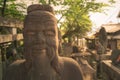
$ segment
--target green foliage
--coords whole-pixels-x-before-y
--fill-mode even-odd
[[[115,0],[109,0],[110,3],[115,3]]]
[[[109,4],[101,3],[99,3],[94,0],[89,1],[87,0],[66,0],[60,5],[64,6],[65,9],[63,11],[61,8],[61,11],[56,11],[60,14],[62,14],[62,17],[60,17],[65,19],[65,21],[61,24],[60,28],[63,32],[63,38],[71,37],[72,38],[73,36],[77,36],[80,37],[80,38],[85,36],[87,32],[91,30],[92,24],[92,23],[89,17],[89,13],[92,12],[103,12],[105,7],[109,6]],[[113,0],[109,0],[112,2],[113,2]],[[60,20],[59,21],[60,23]]]
[[[39,3],[46,4],[59,5],[59,1],[53,0],[39,0]]]
[[[47,4],[47,1],[43,0],[39,0],[39,2],[43,4]]]
[[[86,32],[90,31],[92,24],[89,17],[89,12],[95,12],[102,11],[98,8],[101,8],[103,6],[102,3],[95,3],[94,1],[88,2],[85,0],[75,0],[77,1],[70,0],[66,0],[63,4],[63,5],[67,5],[69,7],[62,13],[65,17],[65,22],[61,25],[61,29],[64,29],[65,35],[64,33],[63,38],[65,38],[69,36],[69,37],[76,36],[82,37],[86,35]]]
[[[0,29],[0,34],[5,34],[3,35],[8,34],[12,33],[10,32],[10,28],[7,28],[3,26],[1,26]]]
[[[23,20],[24,18],[25,8],[26,10],[26,5],[25,4],[21,2],[22,3],[18,3],[14,2],[17,0],[8,0],[10,1],[7,0],[4,12],[4,17],[11,18],[20,19],[18,20]],[[3,0],[0,0],[0,10],[2,10],[3,6]],[[0,14],[1,17],[3,15],[1,14]]]
[[[7,46],[6,51],[6,55],[7,63],[8,65],[12,63],[14,61],[18,59],[24,58],[23,57],[23,46],[20,44],[18,43],[21,41],[12,41],[14,42],[10,42]]]

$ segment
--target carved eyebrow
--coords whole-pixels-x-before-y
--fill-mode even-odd
[[[51,32],[55,34],[55,30],[49,29],[50,30],[46,30],[46,32]]]
[[[55,36],[55,32],[56,34],[55,30],[45,30],[45,34],[48,35]]]
[[[32,32],[27,32],[27,34],[34,35],[36,33]]]

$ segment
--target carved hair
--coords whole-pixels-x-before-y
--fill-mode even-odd
[[[53,15],[54,13],[54,9],[49,5],[44,5],[36,4],[32,4],[34,5],[30,5],[27,9],[27,13],[29,14],[31,12],[39,10],[38,11],[40,10],[41,11],[47,11],[52,13]]]

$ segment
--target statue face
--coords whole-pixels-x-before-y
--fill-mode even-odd
[[[28,21],[27,18],[25,22],[24,35],[24,44],[26,53],[29,53],[30,55],[30,53],[34,55],[36,54],[45,53],[47,52],[47,48],[50,47],[55,48],[53,49],[57,49],[58,45],[57,47],[58,43],[57,32],[56,22],[53,17],[48,18],[45,14],[45,16],[43,16],[42,20],[40,16],[40,19],[38,15],[38,17],[30,16],[28,16]]]

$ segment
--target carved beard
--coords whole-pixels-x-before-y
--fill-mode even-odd
[[[53,68],[56,72],[57,73],[60,75],[60,67],[59,63],[58,59],[59,61],[58,50],[58,43],[57,38],[54,42],[52,39],[48,38],[47,41],[46,41],[48,46],[47,47],[47,53],[49,60],[50,58],[50,63]]]
[[[57,50],[58,52],[57,44],[57,40],[56,39],[51,37],[47,37],[46,40],[46,44],[43,45],[46,47],[46,52],[47,56],[45,57],[48,57],[51,62],[52,63],[55,58],[57,60],[58,53]],[[38,51],[35,51],[33,47],[35,45],[34,42],[30,44],[29,45],[26,41],[25,44],[24,45],[25,55],[25,59],[30,63],[31,63],[33,59],[32,60],[33,56],[31,54],[43,54]],[[32,40],[32,39],[27,40],[29,39],[25,40],[27,39],[24,40],[27,41]],[[27,35],[26,34],[26,36],[27,36]],[[41,45],[42,45],[42,44],[41,43]],[[39,48],[38,47],[38,49],[39,49]],[[37,52],[38,52],[39,53],[37,53]]]
[[[48,57],[50,60],[51,62],[55,56],[56,58],[56,53],[57,55],[56,50],[57,50],[56,41],[51,39],[50,36],[48,39],[47,37],[46,44],[47,42],[46,50]]]
[[[54,38],[48,37],[47,36],[46,43],[46,55],[47,53],[46,58],[48,58],[50,63],[48,63],[46,64],[50,64],[51,68],[54,69],[58,74],[58,68],[59,70],[58,63],[58,59],[57,46],[56,42],[57,43],[56,41],[58,41],[53,39]],[[28,68],[28,76],[33,76],[35,80],[36,77],[39,78],[39,75],[35,74],[37,72],[35,71],[34,73],[33,67],[34,69],[33,65],[41,65],[39,62],[39,60],[31,59],[34,57],[30,54],[36,54],[34,55],[40,54],[44,54],[42,53],[36,53],[38,54],[33,53],[32,49],[29,45],[29,48],[27,44],[25,44],[25,56],[27,60],[27,64],[29,65]],[[44,71],[41,71],[39,72],[39,69],[37,73],[41,73],[41,72],[44,73]],[[40,60],[44,62],[42,59]],[[43,80],[45,80],[44,78]],[[52,78],[51,80],[53,80]]]

